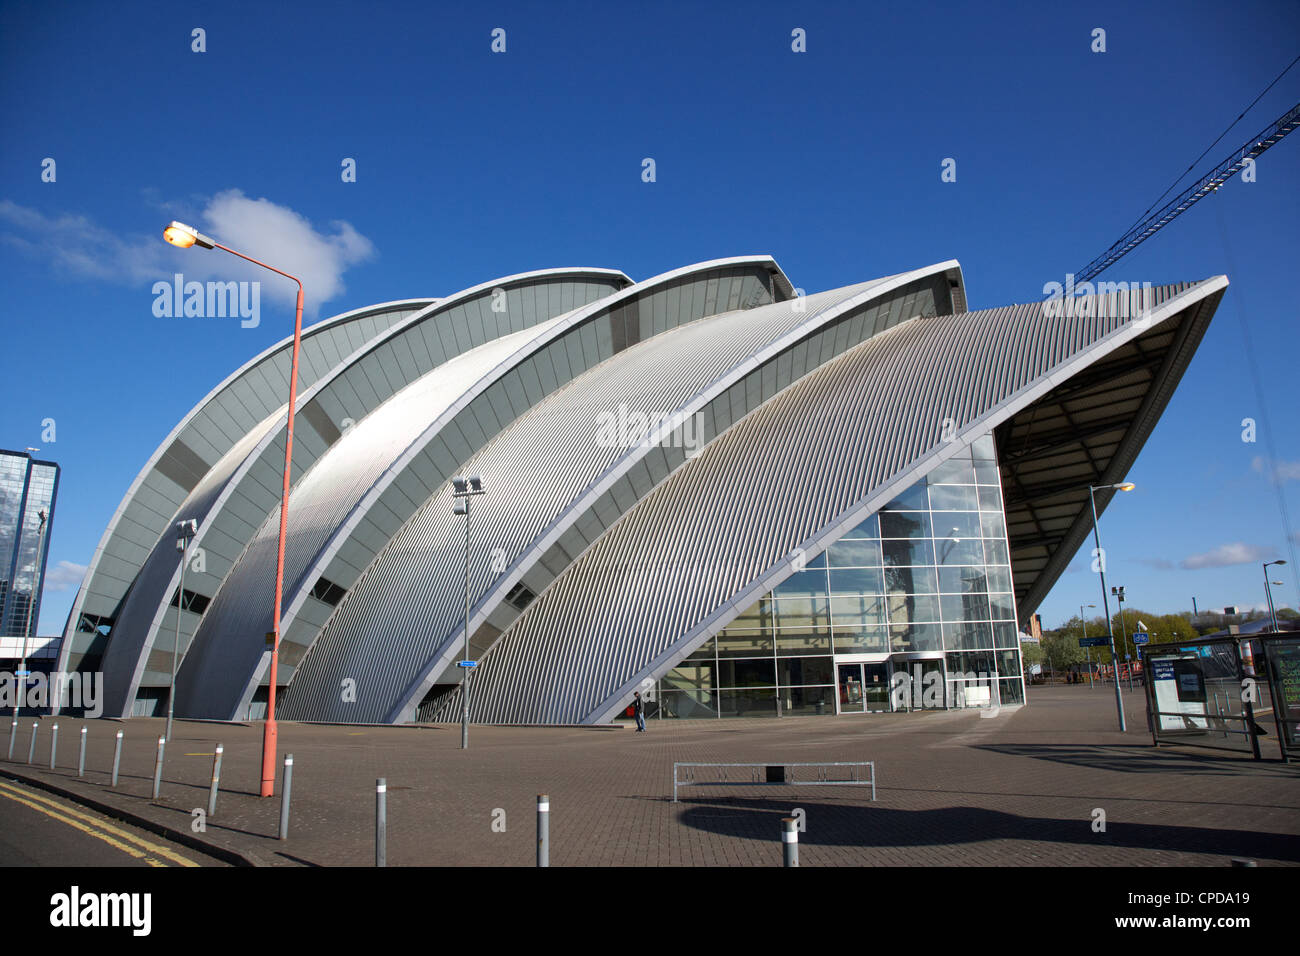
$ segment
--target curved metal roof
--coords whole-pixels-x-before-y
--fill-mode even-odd
[[[320,576],[347,588],[400,523],[426,499],[429,485],[450,474],[469,454],[545,394],[588,366],[646,336],[717,309],[770,298],[773,290],[789,286],[771,256],[724,258],[676,270],[607,295],[522,338],[518,347],[460,393],[399,456],[351,512],[316,564],[330,562],[322,575],[314,569],[293,578],[282,628],[281,659],[289,670],[320,627],[306,618],[296,627],[298,613]],[[259,635],[269,629],[269,621],[261,631],[239,631],[240,637],[223,636],[219,655],[201,650],[209,641],[201,631],[196,657],[182,667],[178,680],[178,711],[203,717],[238,714],[251,697],[270,658]],[[258,602],[240,598],[256,617]]]
[[[121,601],[159,538],[169,527],[186,495],[231,448],[283,403],[274,397],[287,393],[289,356],[293,339],[289,335],[237,369],[190,410],[152,454],[119,503],[91,559],[66,623],[58,667],[61,671],[76,670],[97,636],[79,629],[83,613],[99,618],[113,618]],[[300,351],[300,381],[308,385],[360,342],[438,300],[428,298],[395,301],[368,306],[328,318],[303,329]]]
[[[483,283],[446,298],[383,329],[366,340],[354,342],[325,375],[315,374],[300,392],[295,420],[294,477],[298,480],[340,436],[349,423],[362,419],[396,390],[446,360],[487,341],[553,317],[555,313],[596,298],[631,282],[622,272],[607,269],[567,268],[526,273]],[[203,549],[207,567],[203,575],[186,574],[186,588],[210,599],[264,519],[278,505],[284,454],[285,404],[281,403],[270,426],[230,475],[214,500],[204,499],[206,518],[191,546]],[[160,631],[174,634],[176,609],[169,603],[179,584],[180,574],[172,540],[158,540],[139,571],[117,615],[102,662],[105,678],[105,712],[128,713],[139,684],[152,669],[154,683],[171,681],[161,659],[150,669],[153,644]],[[283,389],[260,388],[258,397],[268,405],[287,392],[287,378]],[[187,500],[172,514],[187,518],[199,502]],[[188,610],[181,612],[183,636],[194,629]]]
[[[606,720],[621,708],[642,679],[663,673],[797,568],[794,553],[809,559],[975,437],[1046,401],[1075,378],[1134,344],[1149,351],[1179,343],[1130,420],[1124,450],[1101,468],[1109,476],[1127,467],[1186,365],[1228,282],[1221,276],[1194,285],[1155,289],[1153,312],[1138,322],[1120,314],[1118,296],[1096,297],[1093,316],[1051,318],[1041,303],[908,321],[845,352],[768,400],[666,478],[572,564],[528,607],[476,669],[471,704],[477,721],[569,722]],[[956,441],[944,442],[945,422]]]

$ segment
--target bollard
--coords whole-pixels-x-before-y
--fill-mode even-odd
[[[8,752],[8,760],[12,761],[13,759],[14,745],[16,737],[18,723],[16,719],[11,722],[11,728]]]
[[[215,749],[213,766],[208,800],[207,815],[210,819],[215,815],[216,803],[219,786],[220,775],[223,752],[223,746],[219,743]]]
[[[120,761],[123,738],[123,732],[119,730],[116,734],[116,739],[111,782],[111,786],[115,787],[118,785]]]
[[[58,735],[58,724],[57,722],[52,725],[52,731],[50,751],[50,758],[49,769],[54,770],[56,766],[56,758]]]
[[[161,736],[158,740],[152,796],[152,800],[158,800],[160,793],[161,779],[165,748],[165,738]]]
[[[282,783],[282,800],[280,817],[279,840],[287,840],[290,808],[290,798],[293,764],[293,754],[287,754],[284,761]]]
[[[378,778],[376,786],[376,840],[375,844],[376,860],[376,867],[386,867],[386,778]]]
[[[36,743],[38,723],[33,723],[32,728],[32,734],[29,749],[29,756],[27,762],[29,765],[33,763]]]
[[[798,850],[798,820],[792,817],[782,818],[782,838],[784,849],[784,867],[799,867]]]
[[[82,727],[80,733],[80,741],[78,767],[78,777],[84,777],[86,744],[87,738],[87,728]]]
[[[537,797],[537,867],[549,867],[549,795],[540,793]]]

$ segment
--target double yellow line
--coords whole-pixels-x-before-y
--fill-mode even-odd
[[[126,831],[74,806],[54,800],[42,793],[17,786],[5,780],[0,780],[0,796],[26,806],[100,840],[135,858],[155,867],[180,866],[196,868],[199,864],[165,847]]]

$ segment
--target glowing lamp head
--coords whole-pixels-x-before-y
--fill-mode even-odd
[[[1118,490],[1127,492],[1132,490],[1135,488],[1135,484],[1131,482],[1125,482],[1115,486]]]
[[[197,244],[201,247],[209,249],[213,248],[213,243],[192,227],[178,221],[173,221],[164,229],[164,240],[180,248],[188,248]]]

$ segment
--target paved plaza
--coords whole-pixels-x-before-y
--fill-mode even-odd
[[[459,725],[396,727],[280,724],[280,752],[295,755],[289,839],[276,840],[281,799],[257,796],[262,726],[179,722],[167,751],[160,801],[150,801],[156,743],[164,720],[88,721],[87,775],[76,777],[78,719],[41,717],[34,766],[26,765],[32,718],[21,722],[14,763],[0,760],[0,769],[119,812],[128,819],[191,834],[191,810],[205,806],[214,746],[225,746],[218,812],[195,838],[255,865],[373,866],[376,777],[388,779],[388,865],[533,866],[536,794],[551,796],[551,864],[557,866],[780,866],[780,818],[801,807],[807,816],[799,853],[802,866],[1183,865],[1226,867],[1234,856],[1264,864],[1300,864],[1300,766],[1281,764],[1271,743],[1262,762],[1229,752],[1187,747],[1151,747],[1141,689],[1125,694],[1130,732],[1116,732],[1113,689],[1066,686],[1030,689],[1029,705],[988,719],[973,711],[718,721],[651,721],[645,735],[626,728],[471,727],[469,751],[461,751]],[[674,761],[772,762],[875,761],[878,785],[875,803],[866,787],[694,787],[671,801]],[[109,788],[114,734],[126,733],[121,779],[117,790]],[[50,728],[60,723],[57,768],[48,770]],[[1093,829],[1097,809],[1105,813],[1105,833]]]

